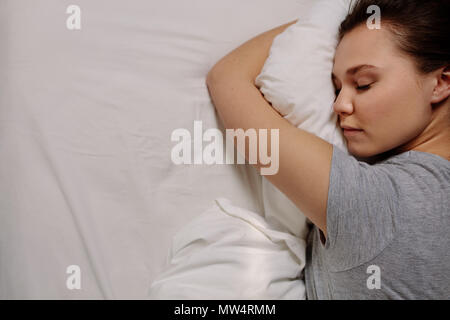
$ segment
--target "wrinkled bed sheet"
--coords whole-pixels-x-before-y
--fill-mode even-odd
[[[205,74],[219,58],[248,39],[266,30],[298,18],[306,1],[246,0],[217,1],[213,0],[78,0],[74,2],[81,8],[81,30],[68,30],[66,9],[74,1],[56,0],[0,0],[0,127],[0,299],[82,299],[146,299],[151,282],[163,271],[172,239],[179,230],[210,207],[218,197],[230,198],[236,206],[264,215],[260,178],[250,166],[213,165],[176,165],[169,159],[172,147],[171,134],[176,128],[186,128],[192,132],[194,120],[202,120],[204,129],[221,127],[204,83]],[[81,290],[69,290],[67,267],[77,265],[81,271]]]

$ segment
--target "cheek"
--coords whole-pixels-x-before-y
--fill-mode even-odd
[[[414,84],[402,82],[397,85],[391,84],[383,87],[379,86],[377,90],[369,91],[364,95],[360,95],[359,108],[359,116],[360,124],[366,131],[367,142],[370,142],[369,152],[376,154],[392,149],[409,141],[417,136],[423,129],[427,122],[429,117],[423,93]]]
[[[419,106],[423,103],[423,99],[415,83],[405,82],[405,80],[394,81],[386,82],[382,85],[381,84],[361,97],[360,106],[360,114],[363,125],[367,125],[371,129],[377,131],[393,127],[398,128],[400,123],[408,122],[416,117],[416,113],[421,111]]]
[[[360,98],[357,105],[359,106],[358,110],[359,118],[361,122],[361,126],[365,127],[369,132],[375,129],[379,126],[383,127],[385,122],[396,118],[396,111],[394,107],[397,103],[398,97],[396,92],[390,92],[378,87],[376,91],[368,92]]]

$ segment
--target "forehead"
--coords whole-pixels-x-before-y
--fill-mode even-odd
[[[371,30],[364,24],[354,29],[343,37],[336,50],[333,70],[333,74],[340,78],[343,77],[348,69],[358,65],[373,65],[381,67],[385,67],[391,62],[399,56],[399,51],[396,47],[391,35],[389,31],[384,28]]]

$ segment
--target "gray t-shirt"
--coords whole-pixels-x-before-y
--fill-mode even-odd
[[[430,153],[411,151],[386,159],[373,165],[361,162],[334,146],[327,206],[327,241],[323,244],[318,228],[313,227],[308,237],[307,258],[305,276],[308,299],[450,299],[450,161]]]

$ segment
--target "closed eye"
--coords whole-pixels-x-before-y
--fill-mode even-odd
[[[357,86],[357,90],[360,91],[365,91],[371,88],[371,84],[367,84],[369,85],[359,86]],[[336,100],[339,95],[341,91],[341,89],[336,89],[335,92]]]
[[[370,84],[368,85],[363,86],[359,86],[358,85],[357,90],[364,91],[370,89],[371,85]]]

